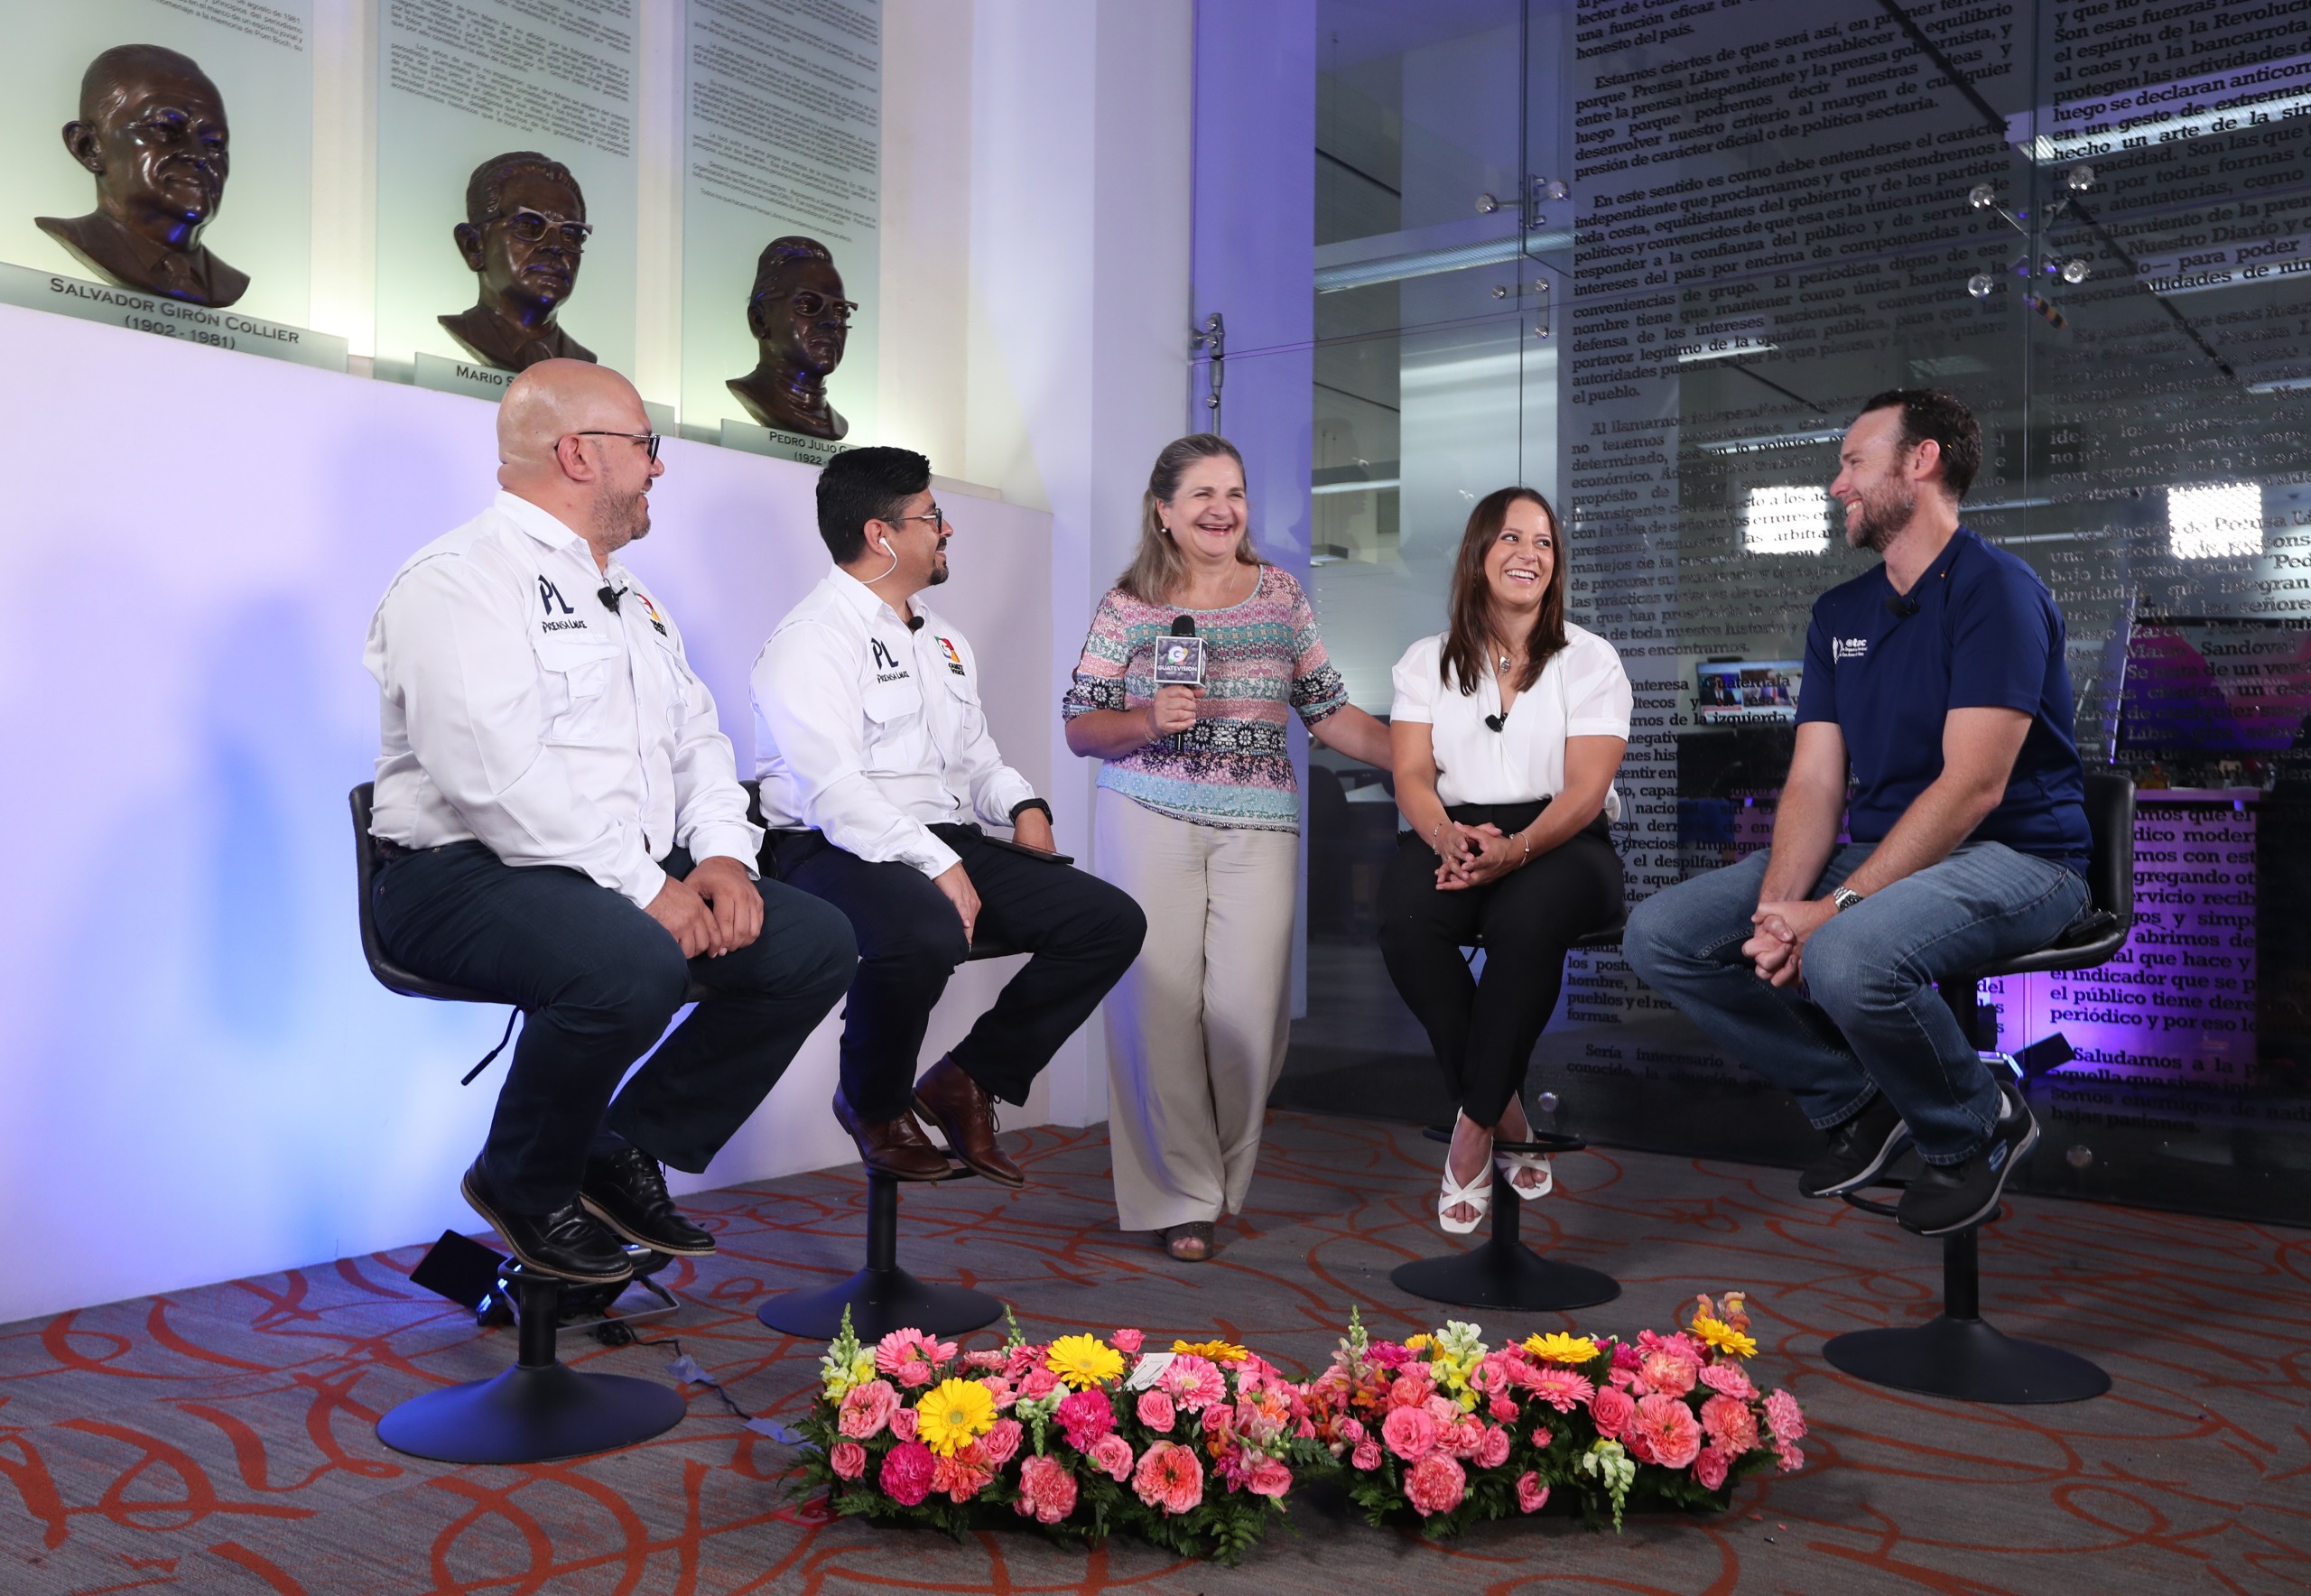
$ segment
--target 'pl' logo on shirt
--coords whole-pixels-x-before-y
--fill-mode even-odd
[[[1858,638],[1833,638],[1833,662],[1840,662],[1850,659],[1862,659],[1866,657],[1868,647],[1868,639]]]

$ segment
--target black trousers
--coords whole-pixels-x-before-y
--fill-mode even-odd
[[[1379,942],[1397,990],[1422,1024],[1462,1110],[1476,1125],[1493,1125],[1524,1085],[1532,1053],[1560,995],[1565,953],[1578,937],[1617,923],[1624,908],[1622,868],[1602,814],[1594,823],[1530,863],[1480,887],[1440,892],[1433,880],[1440,858],[1415,833],[1405,832],[1382,882]],[[1508,833],[1528,825],[1545,803],[1499,806],[1454,805],[1448,812],[1453,820],[1471,826],[1491,821]],[[1486,951],[1481,978],[1472,976],[1461,951],[1480,937]]]
[[[942,825],[933,830],[955,850],[982,904],[976,933],[1033,954],[951,1056],[990,1096],[1023,1104],[1035,1077],[1132,963],[1146,934],[1146,918],[1136,902],[1119,889],[1069,866],[997,847],[972,827]],[[902,862],[870,863],[833,846],[814,830],[774,835],[764,854],[764,872],[831,904],[847,916],[856,933],[861,958],[849,992],[840,1057],[843,1094],[861,1120],[896,1119],[909,1110],[929,1016],[953,970],[969,956],[961,922],[951,901],[922,872]]]
[[[577,871],[555,867],[509,868],[478,840],[389,858],[376,876],[374,910],[385,949],[410,971],[502,996],[526,1012],[482,1156],[489,1183],[515,1212],[546,1213],[574,1197],[589,1149],[624,1138],[675,1169],[699,1173],[759,1105],[807,1036],[849,984],[857,956],[850,928],[840,914],[801,892],[763,880],[764,927],[754,943],[722,957],[685,960],[673,935],[630,900]],[[693,977],[712,992],[670,1036],[664,1034]],[[680,848],[660,862],[671,877],[687,877],[694,865]],[[626,1069],[656,1044],[648,1062],[619,1090]]]

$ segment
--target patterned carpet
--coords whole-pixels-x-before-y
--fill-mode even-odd
[[[1559,1160],[1559,1193],[1528,1210],[1527,1239],[1622,1279],[1621,1300],[1578,1317],[1599,1331],[1662,1325],[1695,1289],[1751,1289],[1765,1377],[1797,1391],[1814,1424],[1804,1473],[1747,1487],[1720,1521],[1638,1519],[1618,1539],[1554,1520],[1487,1527],[1443,1549],[1350,1522],[1341,1502],[1295,1497],[1296,1535],[1276,1536],[1239,1571],[1212,1570],[1122,1542],[1087,1555],[1010,1530],[964,1542],[828,1522],[783,1491],[787,1451],[692,1385],[687,1421],[655,1443],[598,1459],[527,1468],[453,1468],[398,1457],[371,1434],[378,1412],[433,1385],[490,1375],[511,1359],[511,1340],[408,1285],[418,1248],[0,1327],[0,1592],[397,1593],[1064,1592],[2283,1592],[2311,1587],[2311,1233],[2027,1198],[1984,1241],[1985,1306],[1995,1322],[2093,1355],[2116,1378],[2112,1395],[2078,1406],[1994,1410],[1906,1397],[1848,1381],[1817,1356],[1826,1334],[1924,1316],[1938,1288],[1938,1249],[1841,1205],[1802,1203],[1784,1171],[1608,1151]],[[930,1278],[961,1278],[1008,1297],[1034,1337],[1136,1323],[1154,1335],[1225,1333],[1287,1362],[1321,1363],[1351,1304],[1395,1335],[1432,1322],[1429,1309],[1388,1285],[1391,1267],[1443,1248],[1429,1219],[1441,1150],[1406,1128],[1277,1114],[1249,1212],[1213,1265],[1183,1267],[1112,1224],[1102,1129],[1013,1136],[1035,1183],[1015,1194],[965,1182],[906,1194],[901,1261]],[[804,1401],[817,1350],[762,1331],[750,1311],[764,1294],[847,1275],[863,1236],[863,1181],[843,1170],[723,1192],[693,1202],[719,1232],[721,1257],[680,1280],[691,1303],[668,1330],[750,1414],[792,1415]],[[589,1367],[665,1378],[673,1347],[584,1344]],[[1488,1323],[1496,1337],[1566,1321]]]

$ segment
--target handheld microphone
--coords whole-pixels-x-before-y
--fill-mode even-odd
[[[1156,647],[1154,679],[1159,689],[1166,685],[1201,686],[1205,668],[1205,644],[1197,635],[1193,617],[1184,613],[1174,617],[1168,636],[1159,640]],[[1174,751],[1184,751],[1187,732],[1174,733],[1171,740]]]

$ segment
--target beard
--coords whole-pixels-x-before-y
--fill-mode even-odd
[[[942,550],[935,554],[933,568],[926,585],[934,586],[945,583],[950,579],[950,571],[945,553]]]
[[[598,500],[594,507],[592,519],[604,542],[613,550],[645,537],[651,528],[645,488],[626,496],[609,494]]]
[[[1846,535],[1850,546],[1880,553],[1914,515],[1917,503],[1916,493],[1898,481],[1864,490],[1858,501],[1861,519],[1850,526]]]

